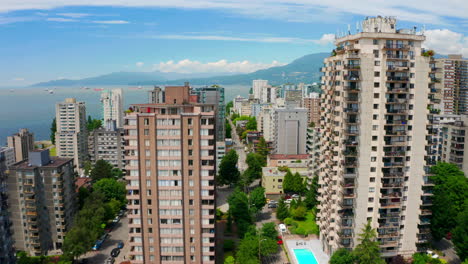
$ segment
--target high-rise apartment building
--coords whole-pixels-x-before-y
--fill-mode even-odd
[[[149,101],[149,103],[163,103],[165,95],[163,90],[158,86],[154,86],[153,90],[148,91]]]
[[[286,154],[290,155],[305,154],[307,153],[307,128],[308,124],[307,120],[308,110],[304,108],[295,107],[286,105],[286,107],[278,107],[273,109],[271,124],[273,127],[272,131],[273,133],[271,140],[273,144],[273,148],[272,153],[277,154]]]
[[[253,80],[252,83],[252,89],[254,98],[259,99],[262,103],[262,100],[263,90],[267,88],[268,86],[268,80]]]
[[[55,137],[56,137],[56,146],[57,156],[64,157],[73,158],[75,166],[79,169],[83,166],[83,162],[88,159],[88,151],[87,147],[88,139],[88,135],[86,125],[86,110],[84,102],[76,102],[76,98],[67,98],[64,102],[56,103],[56,123],[57,129]]]
[[[165,88],[165,102],[158,104],[141,104],[133,105],[134,112],[128,114],[125,118],[126,162],[129,219],[130,257],[132,263],[215,263],[215,211],[216,139],[216,105],[190,102],[190,88],[187,83],[185,86],[171,86]]]
[[[123,128],[117,128],[111,129],[103,128],[99,128],[94,130],[89,133],[88,140],[88,149],[90,161],[94,163],[99,160],[104,160],[112,164],[115,168],[124,169],[125,164],[124,160],[125,156],[124,143],[123,135],[124,137],[124,132]]]
[[[444,114],[454,114],[459,115],[461,114],[468,115],[468,60],[462,58],[462,55],[449,55],[448,58],[443,58],[437,59],[434,66],[436,71],[434,78],[436,78],[436,88],[438,88],[441,95],[440,111]]]
[[[432,143],[431,121],[433,117],[429,111],[435,91],[434,82],[429,76],[431,57],[422,56],[421,45],[425,38],[412,30],[396,29],[396,19],[387,17],[378,17],[364,19],[361,32],[336,39],[334,54],[324,60],[322,83],[323,96],[320,104],[323,109],[321,123],[321,161],[319,165],[319,204],[318,222],[324,250],[330,254],[339,248],[353,248],[359,243],[358,235],[368,221],[377,230],[382,256],[409,255],[422,248],[429,233],[431,194],[425,191],[431,186],[428,178],[429,166],[435,163],[425,148]]]
[[[320,94],[318,93],[310,93],[307,97],[303,97],[302,100],[302,107],[308,109],[308,121],[309,125],[312,121],[315,125],[318,125],[320,120]]]
[[[16,163],[9,167],[8,184],[9,213],[12,225],[14,244],[15,249],[25,251],[33,256],[46,255],[48,251],[61,249],[65,234],[70,228],[77,209],[77,204],[74,180],[74,169],[73,159],[69,158],[50,157],[48,149],[29,152],[29,159]]]
[[[123,125],[123,94],[122,89],[114,89],[105,91],[101,95],[101,100],[103,108],[103,114],[104,126],[112,128],[114,126],[120,129]]]
[[[192,89],[192,94],[197,96],[196,102],[204,104],[208,104],[215,105],[216,107],[217,120],[216,125],[216,140],[220,142],[224,142],[225,136],[225,115],[226,117],[225,108],[225,97],[224,88],[216,85],[209,87],[203,87]]]
[[[26,129],[19,129],[21,130],[17,133],[7,137],[7,143],[8,147],[13,148],[15,153],[15,161],[18,162],[23,160],[28,159],[28,153],[34,149],[34,134],[30,132]]]
[[[13,148],[4,147],[0,147],[0,242],[0,263],[11,264],[15,263],[12,234],[10,227],[11,223],[8,213],[8,209],[7,178],[6,172],[9,166],[13,164],[15,160],[14,152]]]
[[[449,123],[441,124],[442,142],[442,147],[441,160],[445,162],[449,162],[457,165],[464,173],[467,178],[468,176],[468,116],[464,115],[460,115],[460,120]]]

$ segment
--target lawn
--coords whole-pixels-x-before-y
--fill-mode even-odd
[[[50,156],[57,156],[56,153],[56,147],[53,147],[49,149],[50,153]]]
[[[312,210],[307,212],[304,220],[293,220],[293,224],[290,225],[289,229],[292,233],[304,235],[302,234],[314,234],[318,235],[319,233],[319,228],[315,220],[315,210]]]

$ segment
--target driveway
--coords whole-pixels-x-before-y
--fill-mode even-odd
[[[88,258],[88,263],[95,264],[101,264],[105,263],[105,260],[109,257],[112,250],[117,247],[118,242],[124,242],[124,247],[121,251],[119,255],[116,259],[115,263],[118,264],[124,260],[124,256],[128,253],[129,249],[128,242],[128,219],[125,215],[115,226],[113,230],[109,233],[109,237],[105,241],[99,251],[91,251],[85,254],[83,258]]]

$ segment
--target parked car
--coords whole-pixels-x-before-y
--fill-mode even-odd
[[[120,241],[117,246],[118,249],[122,249],[124,247],[124,243],[121,241]]]
[[[269,203],[268,206],[268,208],[277,208],[277,204],[275,203]]]
[[[92,248],[93,251],[95,251],[99,250],[102,245],[103,241],[104,240],[97,240],[95,244]]]
[[[279,224],[279,231],[282,232],[286,232],[287,228],[286,230],[286,225],[282,224]]]
[[[113,220],[112,222],[114,223],[118,223],[120,221],[120,217],[118,216],[116,216]]]
[[[284,198],[286,200],[291,198],[291,195],[285,195]]]
[[[111,256],[115,258],[116,257],[120,254],[120,249],[116,248],[115,248],[111,251]]]
[[[285,200],[286,205],[287,204],[290,204],[292,201],[291,197],[290,199]]]
[[[109,257],[109,259],[108,257],[105,263],[108,264],[114,264],[115,260],[113,257]]]
[[[123,217],[125,215],[125,211],[124,210],[120,210],[119,214],[118,215],[119,217]]]
[[[294,194],[290,197],[294,199],[299,199],[300,197],[300,195],[296,194]]]

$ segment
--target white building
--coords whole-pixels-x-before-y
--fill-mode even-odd
[[[7,168],[13,164],[15,163],[15,153],[14,148],[10,147],[0,147],[1,158],[2,156],[4,160],[1,160],[1,161],[5,167],[6,168]]]
[[[283,108],[274,108],[272,117],[273,133],[271,140],[273,143],[273,154],[306,154],[307,140],[308,110],[304,108],[286,106]]]
[[[377,229],[379,246],[384,257],[399,255],[407,256],[424,249],[424,245],[428,240],[431,202],[428,177],[429,167],[433,165],[426,147],[432,143],[432,136],[429,132],[433,117],[429,110],[434,104],[432,100],[434,85],[429,76],[431,57],[422,56],[422,46],[425,36],[416,34],[415,30],[397,30],[395,18],[379,17],[366,19],[363,23],[363,31],[353,35],[349,35],[336,39],[334,54],[324,60],[322,83],[321,120],[321,161],[319,165],[319,212],[317,216],[323,250],[331,254],[339,248],[354,248],[359,242],[359,232],[369,220],[373,228]]]
[[[76,102],[76,98],[67,98],[64,102],[56,103],[56,115],[57,129],[55,137],[56,137],[56,146],[57,156],[64,157],[74,158],[74,164],[79,168],[83,167],[83,162],[87,160],[88,154],[88,146],[87,148],[88,138],[86,124],[86,108],[84,102]]]
[[[268,81],[266,80],[253,80],[252,82],[252,86],[254,98],[258,99],[261,101],[262,96],[263,92],[263,91],[268,85]]]
[[[103,108],[103,114],[104,126],[107,127],[114,122],[117,128],[121,128],[123,125],[123,94],[122,89],[113,89],[105,91],[101,94],[101,100]]]

